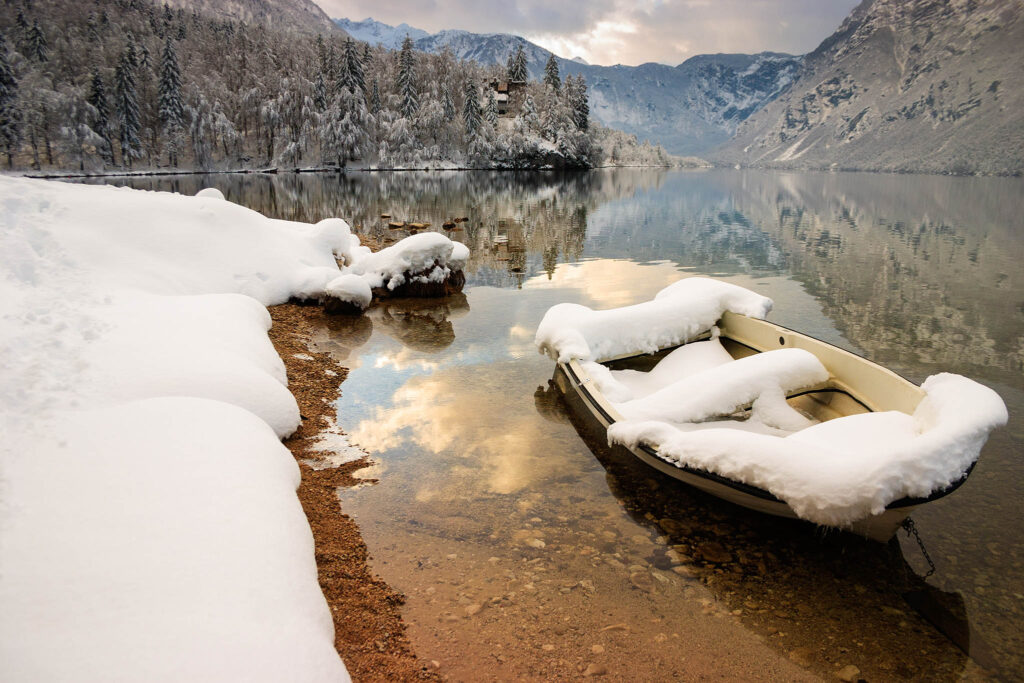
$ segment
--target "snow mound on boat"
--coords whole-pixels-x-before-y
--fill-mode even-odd
[[[702,370],[674,382],[646,396],[618,404],[617,409],[627,419],[644,419],[674,422],[700,422],[713,417],[726,416],[759,400],[764,395],[788,394],[828,381],[829,373],[814,355],[802,349],[790,348],[757,354]]]
[[[682,344],[711,329],[726,311],[763,319],[772,308],[772,300],[737,285],[707,278],[693,277],[680,280],[659,291],[654,300],[626,307],[597,311],[578,304],[567,303],[557,304],[549,309],[538,326],[535,341],[539,351],[547,354],[559,362],[611,358],[629,353],[652,353],[660,349]]]
[[[881,514],[888,504],[905,497],[925,497],[958,481],[976,460],[991,430],[1007,423],[1007,410],[996,392],[963,376],[945,373],[929,377],[922,386],[926,394],[912,416],[894,411],[862,414],[830,420],[783,437],[728,428],[688,430],[661,420],[635,419],[618,422],[608,428],[608,442],[634,448],[643,443],[657,448],[659,455],[680,465],[705,470],[739,482],[765,489],[788,504],[800,517],[822,525],[842,527],[869,516]]]

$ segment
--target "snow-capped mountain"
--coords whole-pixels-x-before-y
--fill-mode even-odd
[[[862,2],[830,37],[806,57],[803,73],[786,93],[766,106],[742,125],[735,140],[715,154],[717,159],[731,163],[792,168],[850,168],[866,170],[1015,174],[1024,168],[1024,88],[1019,86],[1024,63],[1024,4],[1019,0],[973,0],[969,2],[946,2],[938,0],[875,0]]]
[[[335,23],[355,39],[375,45],[379,44],[388,49],[399,49],[407,34],[413,41],[428,37],[429,33],[423,30],[412,27],[405,23],[394,27],[368,18],[358,22],[347,19],[334,19]]]
[[[165,4],[173,8],[179,8],[205,15],[218,17],[223,20],[237,21],[244,24],[259,24],[278,27],[290,26],[300,31],[310,33],[333,32],[340,33],[336,23],[312,0],[165,0],[155,4],[158,8]]]
[[[556,58],[562,76],[582,74],[588,85],[592,116],[604,124],[662,145],[671,153],[698,156],[723,143],[733,135],[738,124],[780,93],[800,72],[802,58],[776,53],[763,53],[756,55],[698,55],[675,67],[651,63],[635,66],[601,66],[588,64],[580,59]],[[336,19],[336,23],[355,38],[394,49],[399,47],[406,34],[413,38],[416,49],[434,54],[448,47],[459,59],[474,60],[485,65],[505,65],[509,56],[521,45],[524,49],[531,79],[540,80],[551,52],[521,37],[508,34],[481,34],[458,30],[446,30],[433,34],[407,26],[392,27],[370,19],[360,22]]]

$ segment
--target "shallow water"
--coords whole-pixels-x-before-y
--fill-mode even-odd
[[[565,176],[461,173],[186,177],[131,181],[132,185],[189,192],[214,184],[231,199],[278,217],[309,221],[340,214],[366,234],[391,234],[379,214],[440,224],[451,217],[469,217],[453,235],[473,249],[465,295],[442,301],[391,301],[356,319],[337,319],[316,340],[351,368],[338,407],[340,424],[377,462],[366,474],[376,484],[339,492],[346,512],[358,519],[380,575],[408,595],[407,618],[416,651],[456,679],[560,678],[605,671],[611,678],[649,680],[710,675],[739,678],[827,677],[851,665],[866,679],[1018,678],[1024,671],[1024,573],[1019,505],[1024,437],[1024,184],[1021,180],[736,171],[682,172],[619,170]],[[913,517],[938,571],[924,580],[928,565],[913,539],[901,537],[887,546],[750,513],[700,494],[604,445],[601,434],[590,434],[550,384],[554,364],[534,351],[532,333],[547,307],[565,300],[603,308],[646,300],[668,283],[688,273],[720,277],[767,294],[777,302],[770,319],[865,355],[917,381],[942,369],[962,373],[992,386],[1006,400],[1012,423],[992,436],[970,480],[957,493],[916,511]]]

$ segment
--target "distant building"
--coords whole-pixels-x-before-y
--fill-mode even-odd
[[[487,85],[494,93],[496,103],[499,116],[514,116],[519,113],[522,103],[522,97],[517,95],[526,88],[526,82],[506,82],[491,80]]]

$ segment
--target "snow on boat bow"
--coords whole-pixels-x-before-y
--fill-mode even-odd
[[[772,307],[771,300],[736,285],[694,276],[671,284],[649,302],[599,312],[572,303],[552,306],[539,326],[535,340],[539,350],[558,361],[556,380],[561,391],[577,393],[591,414],[607,429],[609,443],[623,445],[650,466],[714,495],[755,510],[850,530],[880,541],[890,538],[916,506],[949,494],[966,480],[991,430],[1007,422],[1006,406],[994,391],[962,376],[944,373],[929,377],[920,387],[877,364],[816,339],[763,320]],[[629,368],[640,363],[646,370]]]

